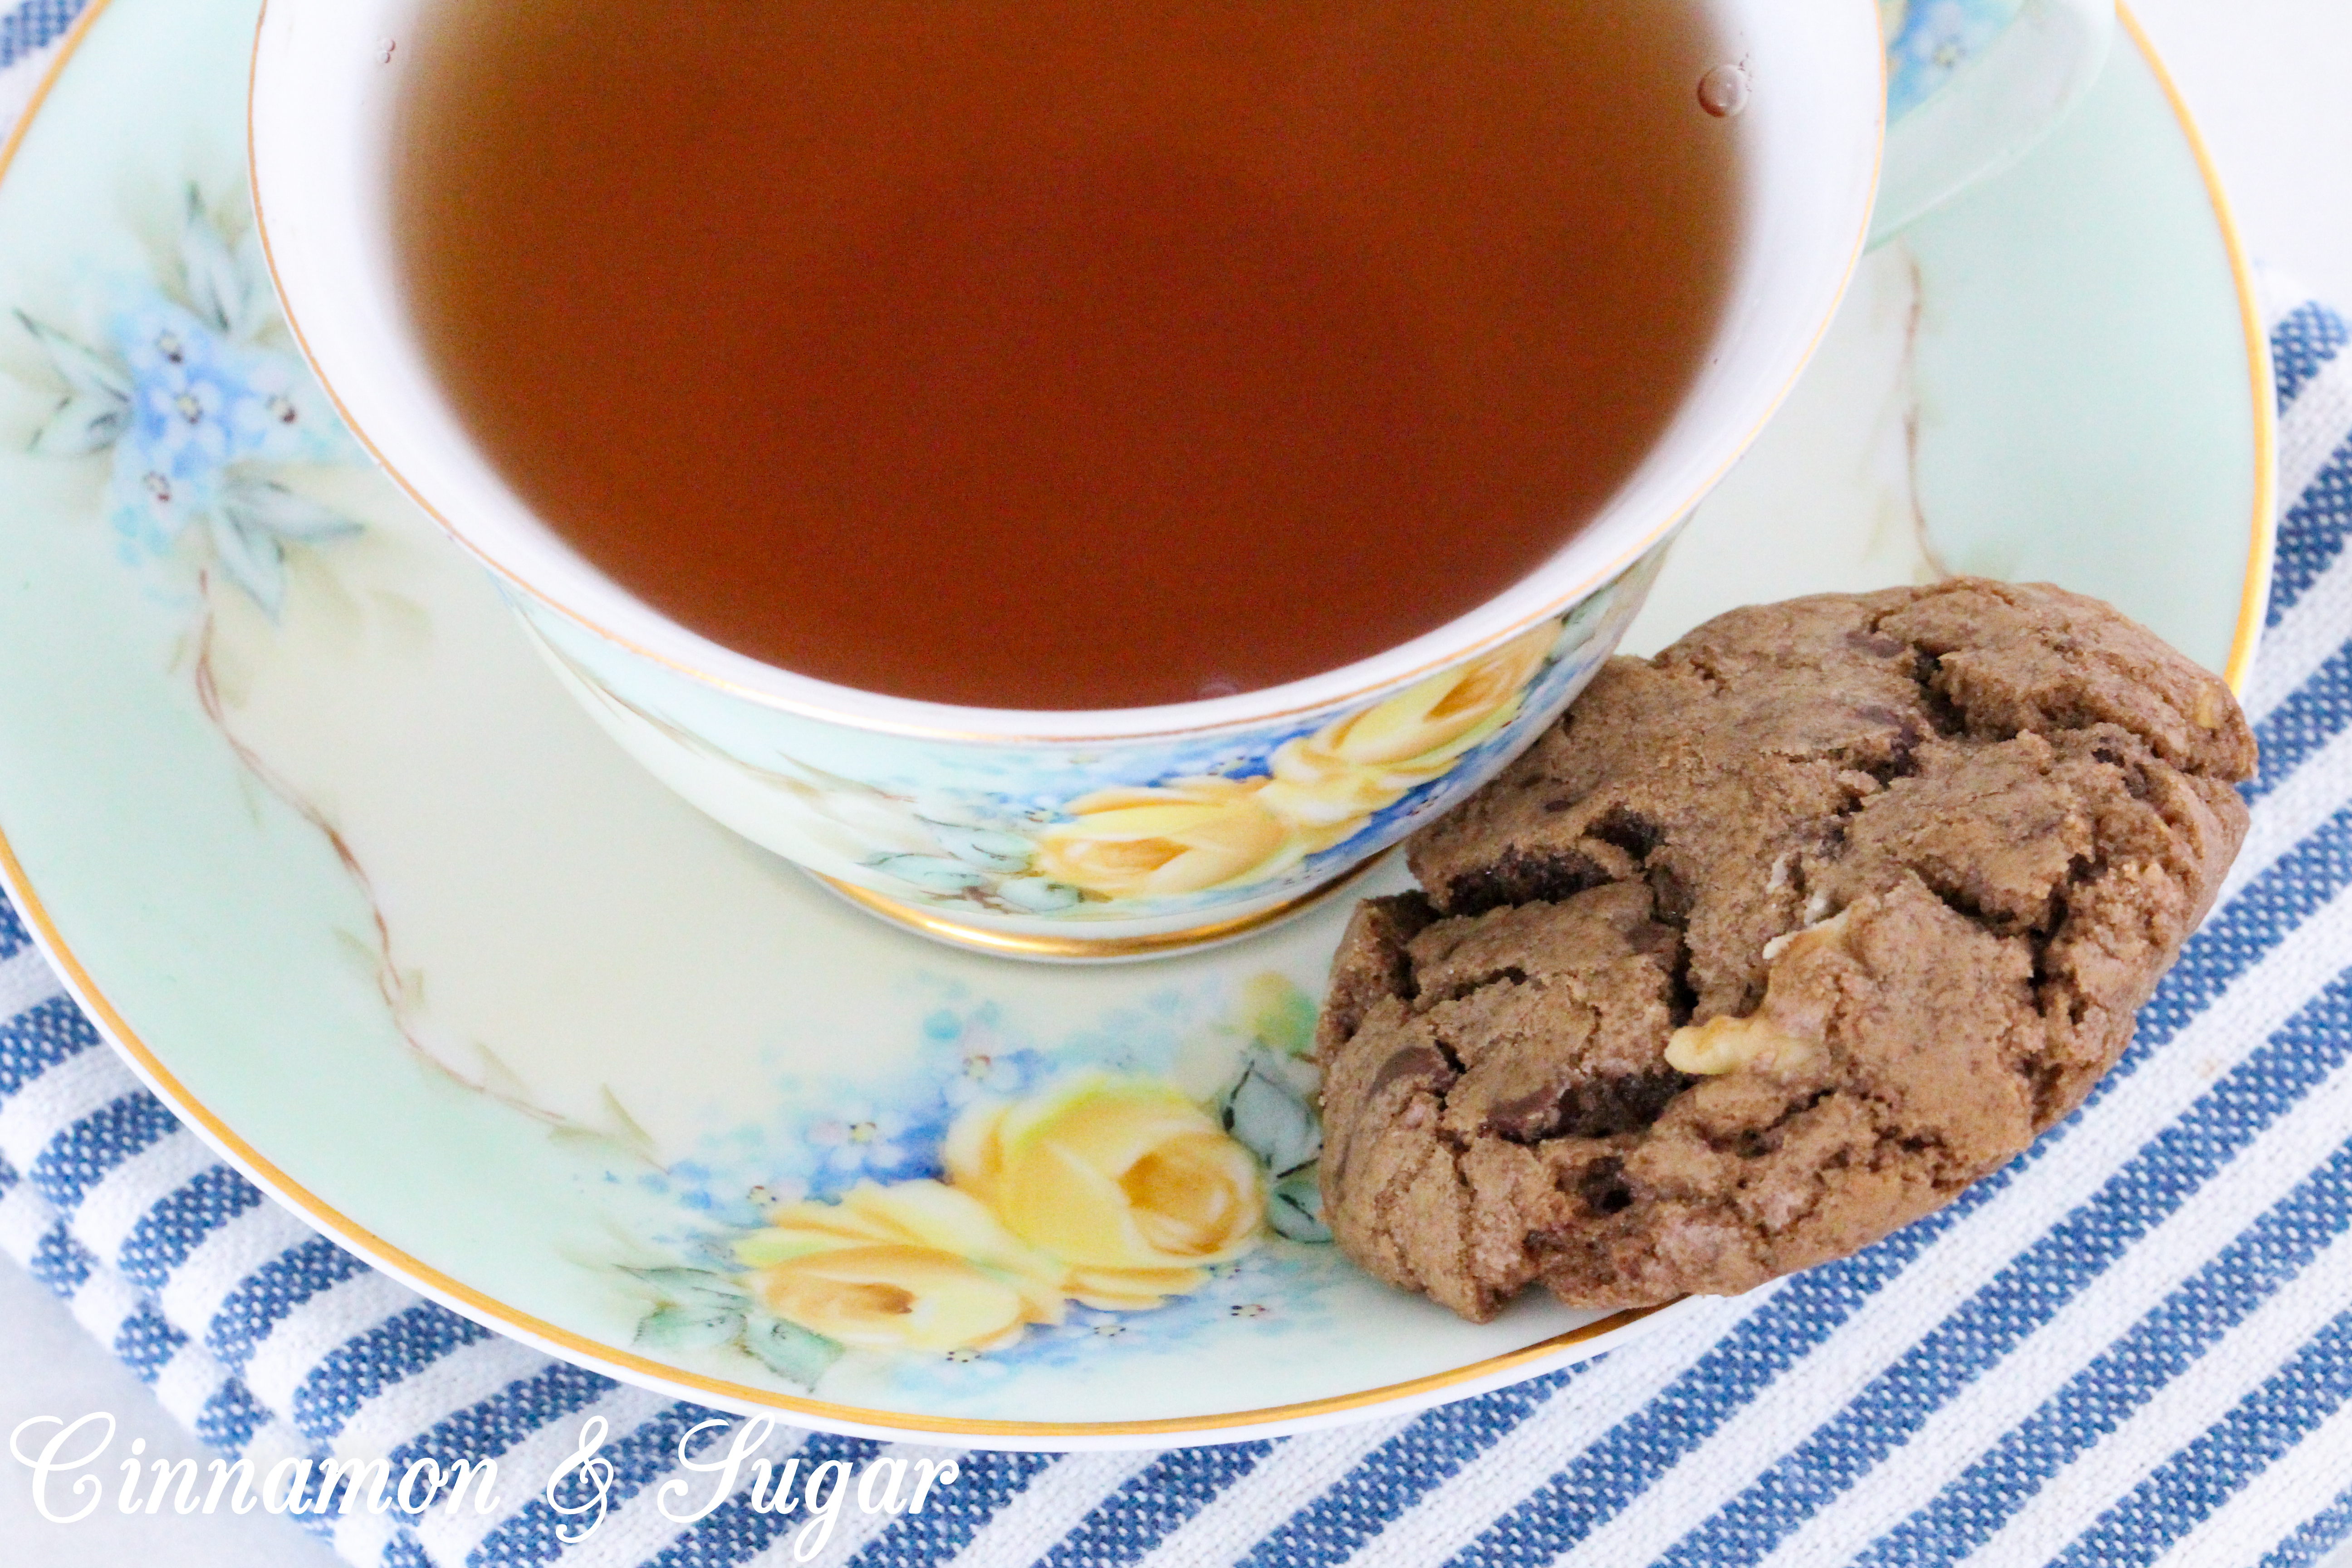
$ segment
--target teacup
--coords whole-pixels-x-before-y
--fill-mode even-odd
[[[850,689],[754,661],[688,631],[612,583],[530,512],[483,456],[429,374],[397,289],[388,202],[392,127],[408,37],[425,5],[476,0],[267,0],[258,32],[250,110],[254,186],[264,243],[289,321],[348,421],[396,481],[490,569],[556,676],[626,752],[716,819],[817,875],[856,902],[929,935],[1003,954],[1057,960],[1130,958],[1232,938],[1297,910],[1491,777],[1561,712],[1613,648],[1640,604],[1675,531],[1760,429],[1819,342],[1866,243],[2015,153],[2054,121],[2095,71],[2112,17],[2103,0],[1717,0],[1728,58],[1695,89],[1712,111],[1738,117],[1748,187],[1743,254],[1713,354],[1662,437],[1594,521],[1512,588],[1445,626],[1369,659],[1268,689],[1165,707],[1089,712],[961,709]],[[1902,120],[1886,133],[1890,73]]]

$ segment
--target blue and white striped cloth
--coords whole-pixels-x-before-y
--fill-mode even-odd
[[[872,1568],[999,1565],[1674,1564],[2290,1564],[2314,1562],[2352,1531],[2352,350],[2337,316],[2305,302],[2274,317],[2285,511],[2267,638],[2248,700],[2264,750],[2251,837],[2218,910],[2143,1016],[2135,1047],[2085,1109],[1957,1205],[1852,1259],[1697,1311],[1604,1361],[1436,1411],[1284,1440],[1138,1454],[961,1455],[961,1477],[919,1515],[843,1514],[818,1561]],[[755,1513],[742,1496],[684,1531],[654,1506],[682,1434],[710,1414],[556,1362],[422,1300],[307,1229],[226,1167],[142,1089],[59,990],[15,914],[0,902],[0,1247],[46,1282],[203,1438],[268,1470],[280,1457],[498,1458],[509,1478],[545,1478],[572,1450],[584,1418],[604,1416],[616,1475],[609,1521],[572,1550],[532,1479],[501,1488],[505,1511],[305,1517],[352,1564],[729,1564],[791,1562],[794,1518]],[[0,68],[48,43],[77,3],[38,0],[0,19]],[[820,1435],[779,1434],[765,1452],[815,1462],[919,1451]],[[0,114],[22,91],[23,65],[0,71]]]

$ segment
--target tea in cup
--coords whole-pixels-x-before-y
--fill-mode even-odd
[[[557,674],[620,743],[698,806],[880,912],[950,941],[1037,958],[1131,957],[1234,935],[1297,908],[1489,777],[1565,708],[1632,619],[1667,538],[1761,426],[1822,333],[1869,232],[1886,100],[1878,0],[1620,0],[1620,4],[1000,0],[681,0],[655,20],[617,0],[268,0],[256,57],[252,117],[257,207],[288,319],[356,429],[398,481],[491,567]],[[1957,132],[1909,161],[1950,184]],[[2035,61],[2093,57],[2063,38],[2031,46]]]

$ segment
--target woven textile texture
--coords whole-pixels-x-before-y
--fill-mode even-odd
[[[2352,1531],[2352,353],[2344,321],[2320,304],[2289,300],[2271,323],[2281,405],[2284,520],[2266,642],[2247,698],[2265,752],[2251,838],[2214,913],[2143,1016],[2133,1048],[2084,1109],[1959,1204],[1851,1259],[1699,1310],[1603,1361],[1419,1415],[1234,1447],[1066,1457],[957,1452],[960,1475],[916,1514],[840,1513],[823,1548],[796,1555],[804,1517],[758,1511],[741,1493],[688,1528],[657,1506],[684,1434],[714,1415],[568,1366],[427,1302],[311,1232],[223,1163],[141,1086],[59,988],[15,912],[0,902],[0,1247],[47,1284],[205,1440],[266,1472],[282,1458],[498,1458],[505,1478],[491,1512],[300,1515],[354,1565],[824,1563],[994,1565],[1655,1564],[2264,1564],[2312,1563]],[[606,1424],[613,1512],[583,1545],[566,1548],[541,1484],[594,1416]],[[1,19],[0,91],[11,102],[74,6],[43,0]],[[778,1430],[763,1452],[775,1462],[950,1458],[945,1451]]]

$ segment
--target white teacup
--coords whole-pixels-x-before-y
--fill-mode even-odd
[[[1819,342],[1869,237],[1884,142],[1891,218],[1906,221],[2046,130],[2089,80],[2105,47],[2110,0],[1711,0],[1733,45],[1710,91],[1746,138],[1746,247],[1713,355],[1658,444],[1591,525],[1513,588],[1444,626],[1374,658],[1274,689],[1170,707],[1090,712],[968,710],[857,691],[753,661],[673,623],[602,574],[526,508],[478,448],[430,374],[396,285],[389,198],[393,113],[413,51],[399,48],[426,5],[492,0],[266,0],[257,47],[250,112],[255,195],[265,244],[289,321],[351,425],[395,479],[491,569],[558,677],[628,752],[712,816],[819,875],[861,904],[934,935],[1011,955],[1066,959],[1132,957],[1236,935],[1297,908],[1491,776],[1563,710],[1610,652],[1638,607],[1670,536],[1760,429]],[[1896,103],[1917,102],[1885,136],[1890,64]],[[1951,34],[1918,48],[1913,34],[1929,25]]]

